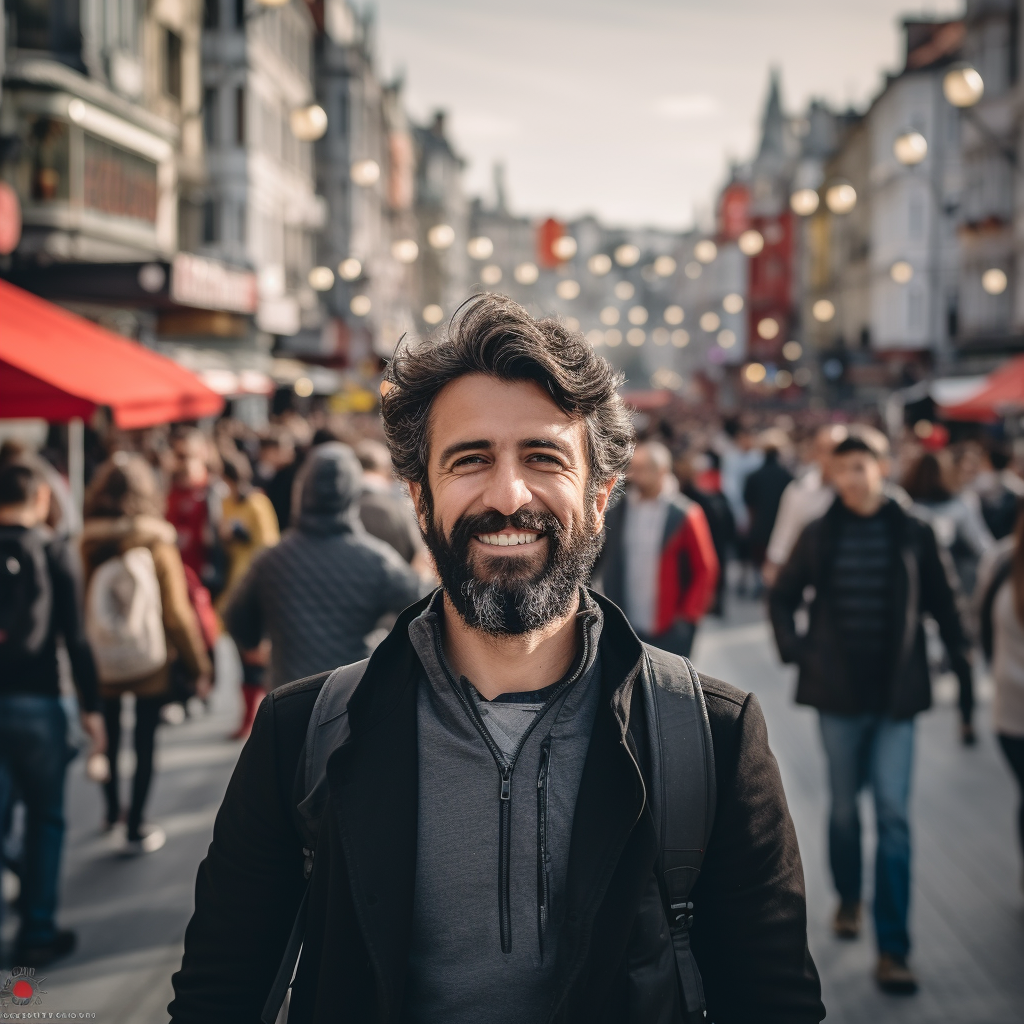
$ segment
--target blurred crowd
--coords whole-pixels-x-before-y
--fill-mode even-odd
[[[10,440],[0,452],[0,817],[6,866],[19,877],[17,963],[39,967],[72,950],[75,936],[55,924],[69,715],[80,719],[87,738],[87,774],[104,788],[104,830],[121,833],[126,854],[153,853],[165,837],[145,816],[158,726],[198,713],[210,692],[218,637],[230,636],[242,668],[242,709],[234,739],[247,737],[265,693],[277,685],[365,657],[401,611],[436,583],[406,488],[396,480],[376,416],[284,413],[259,430],[227,416],[213,424],[88,435],[86,491],[81,520],[70,495],[59,445],[36,452]],[[866,766],[876,755],[888,780],[903,771],[878,728],[894,716],[886,695],[845,704],[806,694],[825,686],[809,652],[822,621],[879,668],[899,638],[922,630],[923,671],[952,669],[959,679],[961,739],[974,743],[972,646],[991,658],[997,689],[994,729],[1019,780],[1024,758],[1024,553],[1019,509],[1024,490],[1019,453],[988,435],[950,442],[941,426],[919,425],[891,444],[877,424],[756,418],[656,420],[637,413],[640,438],[621,501],[607,514],[605,545],[593,582],[622,607],[642,640],[687,656],[704,615],[725,616],[729,600],[767,597],[782,659],[801,665],[799,700],[819,708],[832,777],[832,866],[841,900],[835,930],[849,937],[859,930],[860,841],[855,798],[860,786],[872,782],[879,807],[892,805],[892,829],[880,818],[879,860],[908,874],[907,793],[894,797]],[[905,897],[894,890],[875,909],[880,948],[890,947],[899,981],[906,954]],[[137,762],[125,807],[116,754],[131,732]],[[893,582],[912,557],[905,608],[893,605]],[[853,738],[838,731],[859,715],[869,724]],[[909,720],[928,703],[912,703],[894,719]],[[836,521],[830,534],[813,525]]]

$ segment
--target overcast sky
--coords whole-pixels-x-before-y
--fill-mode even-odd
[[[916,8],[898,0],[479,0],[376,0],[379,62],[383,73],[405,72],[407,108],[424,121],[436,106],[448,109],[454,143],[467,160],[466,185],[472,194],[492,195],[491,166],[498,159],[506,164],[510,204],[519,212],[567,216],[591,211],[611,223],[688,227],[697,211],[707,210],[731,158],[747,158],[755,144],[771,66],[780,67],[786,110],[797,113],[811,97],[823,97],[835,105],[862,104],[878,91],[884,71],[900,67],[903,41],[898,19],[907,14],[950,15],[962,10],[957,0],[931,0]]]

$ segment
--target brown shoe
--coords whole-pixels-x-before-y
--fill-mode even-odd
[[[918,982],[915,975],[908,965],[906,957],[883,953],[879,957],[876,973],[876,980],[879,986],[883,991],[894,994],[912,994],[918,990]]]
[[[859,936],[861,927],[861,902],[842,902],[837,909],[833,923],[833,930],[835,935],[843,939],[855,939]]]

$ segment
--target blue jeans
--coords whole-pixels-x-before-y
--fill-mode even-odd
[[[18,694],[0,696],[0,823],[5,827],[15,792],[24,801],[26,812],[23,865],[19,905],[21,914],[19,944],[40,945],[51,942],[56,934],[55,919],[65,822],[63,811],[65,773],[69,752],[66,740],[67,719],[59,698]]]
[[[869,714],[851,716],[820,713],[820,728],[829,766],[831,805],[829,824],[830,864],[836,889],[844,902],[860,901],[862,877],[861,830],[857,799],[859,791],[870,784],[875,806],[878,834],[875,870],[874,921],[879,952],[905,956],[909,950],[908,917],[910,893],[910,852],[909,799],[914,749],[914,720],[897,720]]]

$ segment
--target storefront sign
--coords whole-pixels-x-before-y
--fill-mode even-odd
[[[257,279],[254,273],[229,267],[217,261],[187,253],[179,253],[174,257],[171,279],[171,297],[175,302],[186,306],[251,314],[256,311],[258,303]]]

